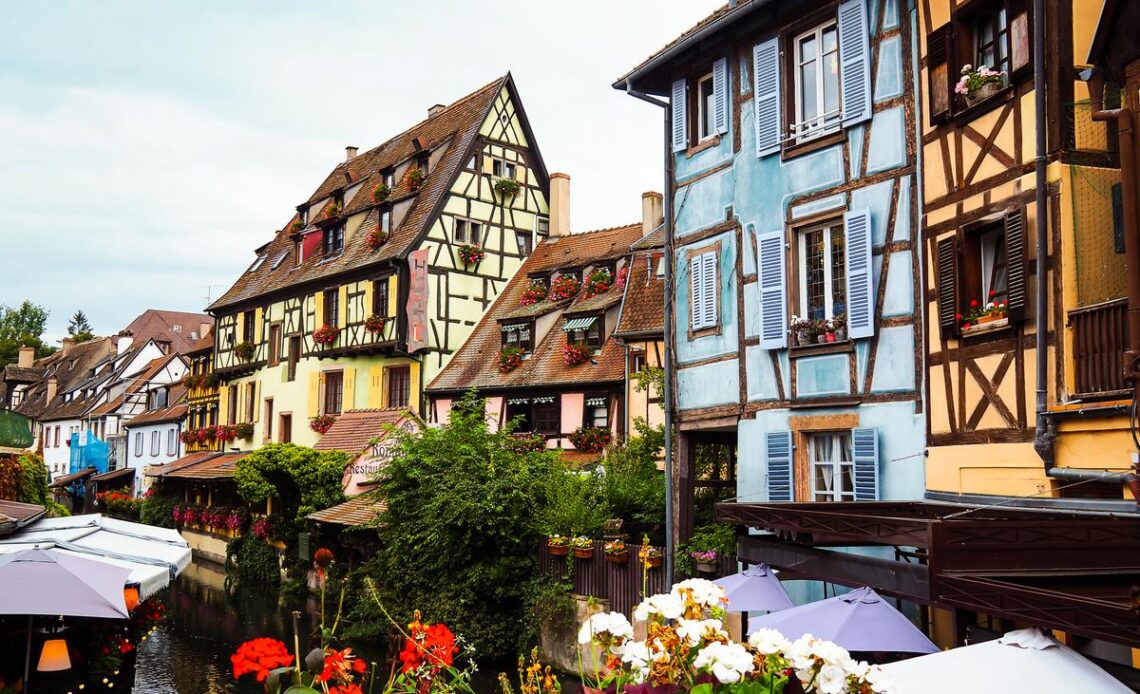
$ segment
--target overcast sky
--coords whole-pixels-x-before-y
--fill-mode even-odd
[[[76,308],[85,311],[97,333],[117,332],[145,308],[201,310],[251,262],[254,248],[266,241],[344,156],[344,146],[373,147],[425,117],[429,105],[450,102],[508,72],[512,71],[549,170],[571,173],[572,227],[579,231],[638,220],[641,191],[661,189],[661,115],[659,109],[610,89],[616,78],[721,4],[719,0],[435,1],[390,2],[232,1],[157,2],[139,1],[16,2],[0,3],[0,216],[5,220],[0,251],[0,304],[15,305],[27,298],[50,309],[48,337],[59,339]]]

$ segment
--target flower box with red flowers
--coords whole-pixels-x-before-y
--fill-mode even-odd
[[[590,350],[585,344],[577,343],[569,343],[561,348],[565,365],[573,367],[585,362],[589,359]]]
[[[535,304],[540,302],[546,298],[548,293],[549,289],[545,281],[541,280],[531,280],[523,294],[520,304],[524,306]]]
[[[409,190],[414,191],[420,188],[425,178],[424,173],[419,167],[411,167],[405,176],[405,182]]]
[[[590,453],[601,453],[611,442],[612,436],[610,430],[602,427],[580,427],[569,435],[570,442],[579,450]]]
[[[232,441],[236,438],[236,428],[228,425],[217,425],[215,428],[215,440],[224,443]]]
[[[336,420],[335,416],[328,414],[323,414],[315,417],[310,420],[310,428],[315,432],[323,435],[329,430]]]
[[[625,264],[617,273],[615,284],[619,289],[624,289],[628,278],[629,270],[629,266]]]
[[[365,239],[368,246],[373,251],[377,250],[385,244],[391,236],[386,230],[376,229],[367,234]]]
[[[585,299],[602,294],[609,290],[613,283],[613,278],[610,272],[605,269],[599,269],[592,272],[587,278],[582,288],[582,293]]]
[[[312,336],[314,342],[319,345],[330,345],[334,343],[339,335],[340,331],[338,327],[325,324],[313,331]]]
[[[575,277],[571,275],[561,275],[551,283],[548,293],[548,298],[552,301],[559,301],[571,299],[577,295],[581,288],[581,282]]]
[[[387,199],[391,191],[389,186],[384,183],[380,183],[372,190],[372,198],[374,202],[379,203]]]
[[[511,450],[518,453],[538,452],[546,449],[546,440],[541,434],[520,434],[516,433],[511,435],[507,442],[507,447]]]
[[[971,300],[969,308],[965,315],[958,313],[956,317],[964,335],[991,331],[1008,325],[1008,300],[995,300],[995,293],[990,291],[990,300],[983,306],[978,300]]]
[[[485,252],[482,246],[478,244],[464,244],[458,247],[458,254],[460,259],[465,265],[474,266],[481,262],[485,257]]]
[[[508,346],[500,349],[499,360],[499,370],[501,374],[508,374],[521,365],[525,351],[517,346]]]
[[[365,329],[371,333],[380,333],[386,326],[388,321],[387,317],[374,314],[365,319]]]

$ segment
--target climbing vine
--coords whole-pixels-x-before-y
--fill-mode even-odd
[[[254,506],[264,504],[271,496],[274,500],[274,514],[281,514],[300,523],[311,513],[334,505],[344,500],[341,484],[345,466],[350,459],[346,453],[331,451],[320,451],[291,444],[269,444],[253,452],[238,463],[234,478],[240,495],[245,502]]]

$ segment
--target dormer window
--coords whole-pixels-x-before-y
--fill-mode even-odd
[[[303,248],[301,240],[297,239],[294,243],[293,255],[294,257],[294,267],[300,266],[303,260]]]
[[[387,186],[389,190],[392,190],[394,186],[394,169],[389,168],[382,171],[382,177],[383,183]]]
[[[323,245],[325,257],[330,257],[341,254],[344,248],[344,234],[345,230],[343,224],[338,224],[324,230]]]
[[[298,209],[299,220],[303,226],[308,224],[309,210],[308,206],[303,206]]]
[[[575,344],[584,344],[592,350],[596,351],[602,348],[604,333],[604,316],[589,316],[571,318],[567,320],[563,327],[568,336],[568,342]]]
[[[379,229],[385,233],[391,233],[391,208],[387,206],[380,208],[379,219]]]
[[[517,347],[526,352],[532,351],[533,347],[533,334],[532,327],[530,322],[504,324],[501,329],[503,347]]]
[[[543,216],[537,217],[536,232],[539,236],[549,236],[550,232],[550,222],[549,217]]]
[[[255,271],[264,263],[266,256],[264,255],[258,255],[255,259],[247,271],[251,273]]]

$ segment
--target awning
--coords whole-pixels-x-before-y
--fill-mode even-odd
[[[577,330],[587,330],[598,320],[598,316],[588,316],[590,317],[574,318],[567,320],[563,327],[564,332],[571,332]]]
[[[593,397],[585,399],[584,404],[588,407],[607,407],[607,398],[603,397]]]
[[[352,498],[338,505],[310,514],[308,519],[321,523],[340,525],[350,527],[359,527],[374,520],[378,514],[385,509],[384,503],[375,499],[370,495],[361,495]]]
[[[0,500],[0,536],[11,534],[20,528],[33,522],[45,513],[44,507],[36,504],[31,504],[8,500]]]
[[[96,467],[89,467],[77,472],[61,476],[52,481],[49,486],[53,488],[59,488],[64,487],[75,481],[85,478],[97,472]]]
[[[103,483],[113,481],[125,477],[133,477],[134,472],[134,468],[128,467],[124,467],[104,473],[98,474],[91,477],[89,482],[98,482]]]

